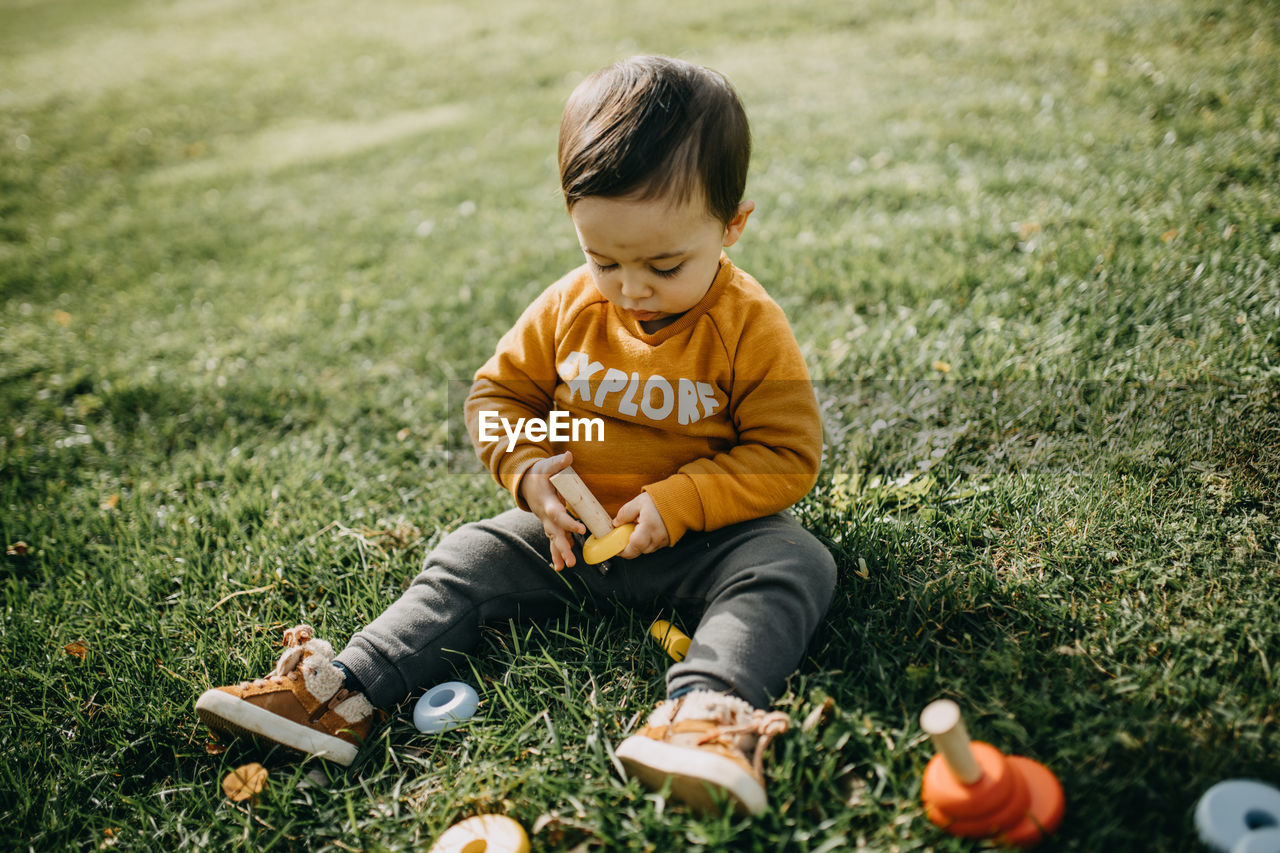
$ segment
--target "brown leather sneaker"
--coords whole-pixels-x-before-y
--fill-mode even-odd
[[[661,702],[650,716],[645,727],[621,743],[616,752],[628,775],[637,779],[646,787],[657,791],[670,782],[670,796],[702,814],[717,814],[725,801],[737,813],[758,814],[768,806],[762,767],[764,750],[773,737],[788,730],[789,718],[782,712],[765,712],[736,697],[709,691],[694,691],[677,699]]]
[[[364,695],[343,689],[344,676],[332,663],[334,653],[330,643],[314,638],[311,627],[301,625],[285,632],[286,649],[270,676],[234,685],[210,689],[197,698],[196,710],[201,720],[213,730],[233,735],[245,734],[276,743],[344,765],[350,765],[356,757],[359,744],[368,736],[373,724],[374,710]]]

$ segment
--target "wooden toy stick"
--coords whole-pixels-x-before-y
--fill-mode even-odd
[[[573,469],[569,467],[551,476],[550,481],[573,511],[585,524],[592,534],[583,545],[583,558],[589,564],[600,564],[619,554],[626,548],[631,534],[635,529],[635,525],[630,523],[614,528],[610,516]]]
[[[941,699],[930,703],[922,712],[920,718],[921,727],[929,736],[937,752],[943,756],[947,766],[956,779],[966,785],[974,785],[983,778],[983,771],[972,751],[969,736],[958,705],[951,700]]]
[[[612,519],[571,466],[553,475],[549,479],[568,505],[585,524],[593,535],[599,538],[605,538],[613,529]]]

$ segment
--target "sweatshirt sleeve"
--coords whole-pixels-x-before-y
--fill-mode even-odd
[[[771,302],[751,313],[736,344],[733,385],[730,395],[730,411],[739,441],[729,450],[685,464],[672,476],[646,487],[661,514],[672,545],[689,530],[714,530],[734,523],[779,512],[802,498],[816,483],[822,448],[822,428],[816,397],[798,345],[781,309]]]
[[[503,419],[513,425],[523,418],[547,419],[553,406],[554,390],[557,380],[555,365],[555,334],[564,289],[558,283],[545,291],[528,306],[516,323],[500,340],[495,353],[476,373],[465,406],[465,418],[468,432],[482,463],[502,486],[511,492],[518,506],[528,509],[520,493],[520,482],[526,470],[537,461],[553,455],[549,441],[531,442],[521,435],[510,449],[508,437],[500,425]]]

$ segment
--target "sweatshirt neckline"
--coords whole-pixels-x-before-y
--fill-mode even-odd
[[[722,251],[719,261],[719,267],[711,285],[700,301],[670,324],[652,333],[646,332],[639,321],[625,311],[611,305],[613,311],[627,330],[635,337],[649,344],[658,344],[692,327],[700,317],[704,315],[716,301],[732,273],[733,264]]]

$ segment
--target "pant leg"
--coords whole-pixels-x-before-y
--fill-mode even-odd
[[[661,572],[670,584],[664,598],[679,607],[705,606],[686,657],[667,671],[667,694],[684,689],[701,688],[730,692],[762,708],[783,692],[787,678],[795,671],[813,634],[830,605],[835,585],[835,562],[827,549],[788,514],[778,514],[702,534],[687,534],[675,548],[646,556],[667,564]]]
[[[478,642],[482,623],[559,608],[578,597],[573,590],[576,572],[557,573],[552,567],[548,541],[540,521],[531,513],[513,509],[494,518],[464,525],[446,536],[426,558],[423,569],[397,601],[353,637],[337,657],[361,682],[371,703],[377,707],[393,706],[415,689],[436,680],[448,667],[450,654],[470,651]]]

